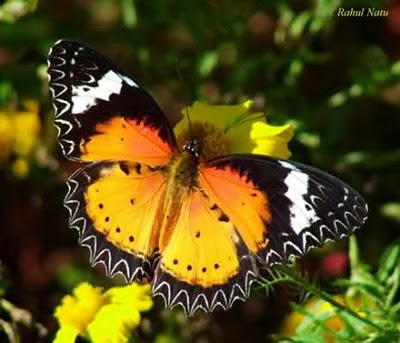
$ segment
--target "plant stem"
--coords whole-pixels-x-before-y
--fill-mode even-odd
[[[349,315],[363,322],[367,325],[379,331],[384,331],[384,329],[379,326],[368,319],[361,316],[360,315],[344,305],[338,302],[334,299],[327,293],[317,288],[317,287],[310,283],[304,278],[300,275],[292,268],[282,265],[278,267],[290,277],[292,282],[300,285],[308,291],[331,304],[333,306],[344,312]]]

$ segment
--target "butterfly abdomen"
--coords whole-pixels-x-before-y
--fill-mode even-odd
[[[199,163],[198,159],[187,151],[183,151],[179,156],[171,160],[167,168],[167,183],[164,201],[162,211],[163,219],[161,229],[160,246],[161,250],[167,245],[173,229],[179,217],[182,206],[185,196],[190,189],[197,186],[198,163]]]

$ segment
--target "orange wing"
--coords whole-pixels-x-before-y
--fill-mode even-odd
[[[201,187],[210,198],[221,207],[221,208],[235,224],[239,233],[252,253],[256,254],[261,250],[265,248],[267,244],[266,233],[266,226],[271,220],[271,214],[268,205],[268,199],[266,194],[257,189],[253,182],[244,175],[240,174],[229,166],[223,169],[208,167],[202,168],[199,177],[199,183]]]
[[[170,159],[172,151],[167,142],[160,139],[159,134],[159,130],[135,119],[131,119],[121,116],[116,116],[106,121],[94,125],[94,133],[91,137],[83,138],[80,143],[81,160],[86,161],[110,160],[129,161],[133,161],[155,166],[166,165]]]
[[[163,295],[167,307],[181,305],[189,316],[198,308],[202,308],[207,311],[212,311],[218,306],[228,309],[235,300],[248,298],[250,286],[257,273],[253,257],[241,239],[232,223],[227,218],[225,214],[202,192],[198,190],[189,190],[184,200],[178,220],[173,230],[166,230],[164,234],[169,235],[168,237],[160,237],[162,256],[153,281],[153,294]]]
[[[80,236],[80,244],[88,246],[91,253],[91,263],[104,262],[107,274],[112,275],[120,272],[130,281],[146,276],[150,278],[153,267],[153,263],[158,253],[159,225],[162,218],[158,210],[163,199],[165,184],[165,178],[163,172],[142,164],[134,163],[122,163],[103,162],[91,164],[72,175],[68,182],[69,191],[64,202],[71,214],[70,226],[78,229]]]
[[[133,80],[104,57],[92,50],[78,43],[66,41],[59,41],[52,48],[49,55],[49,85],[55,110],[55,123],[59,131],[59,141],[65,156],[74,160],[92,161],[111,160],[133,161],[153,165],[164,165],[168,163],[172,153],[178,151],[173,133],[166,118],[154,100]]]

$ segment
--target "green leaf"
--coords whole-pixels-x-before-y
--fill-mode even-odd
[[[388,203],[381,206],[380,211],[382,214],[384,216],[394,220],[398,222],[400,222],[400,203],[396,202],[391,202],[393,203]]]
[[[122,9],[124,25],[128,28],[132,28],[136,26],[137,24],[137,14],[135,5],[134,0],[122,0]]]
[[[306,28],[306,26],[310,20],[311,17],[311,13],[307,11],[303,11],[305,12],[302,12],[294,18],[290,26],[290,30],[291,36],[295,39],[296,39],[300,38]]]
[[[199,62],[198,69],[199,74],[203,77],[207,77],[213,71],[216,66],[218,62],[218,53],[215,51],[209,51],[204,54],[201,58]]]

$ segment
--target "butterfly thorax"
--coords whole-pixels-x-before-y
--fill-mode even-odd
[[[207,122],[194,121],[191,125],[182,131],[177,137],[177,142],[179,146],[181,146],[184,151],[188,151],[197,156],[200,162],[211,159],[216,157],[225,155],[229,153],[229,142],[225,131]]]

